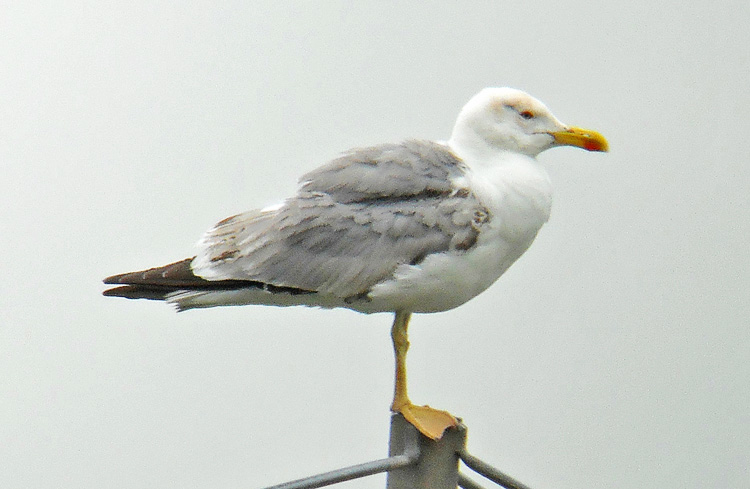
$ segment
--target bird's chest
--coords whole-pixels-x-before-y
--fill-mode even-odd
[[[468,175],[468,181],[476,197],[488,211],[489,218],[482,230],[486,243],[499,240],[508,244],[517,243],[530,243],[543,224],[549,219],[552,201],[552,186],[545,170],[536,164],[534,165],[512,165],[480,171],[475,171]]]
[[[506,168],[501,172],[470,172],[460,181],[455,181],[456,187],[469,189],[487,212],[487,217],[481,224],[476,242],[470,249],[429,255],[420,265],[403,265],[396,270],[393,278],[375,286],[370,294],[372,302],[369,306],[372,311],[408,310],[414,312],[437,312],[457,307],[488,288],[510,267],[531,244],[540,228],[549,218],[551,202],[551,185],[544,171]]]

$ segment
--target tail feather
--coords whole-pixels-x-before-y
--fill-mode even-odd
[[[166,287],[152,287],[140,285],[126,285],[123,286],[107,289],[102,294],[109,297],[119,297],[131,299],[165,300],[169,294],[177,290],[179,290]]]

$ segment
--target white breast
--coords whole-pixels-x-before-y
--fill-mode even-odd
[[[516,154],[502,154],[494,164],[473,168],[459,184],[469,188],[489,211],[489,221],[483,224],[476,245],[465,252],[448,252],[431,255],[418,265],[402,265],[396,271],[392,279],[375,286],[369,295],[372,300],[366,307],[367,312],[401,309],[413,312],[439,312],[457,307],[484,291],[502,275],[529,247],[542,225],[549,219],[552,189],[547,172],[532,158]]]

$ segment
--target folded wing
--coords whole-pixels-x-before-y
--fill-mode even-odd
[[[401,264],[417,265],[429,254],[453,251],[459,253],[472,247],[488,214],[472,194],[461,185],[465,169],[464,164],[443,145],[424,141],[411,141],[396,145],[386,145],[353,151],[304,176],[299,193],[276,208],[245,213],[224,220],[206,234],[200,242],[200,251],[191,264],[196,276],[211,282],[233,280],[250,281],[315,292],[342,298],[354,298],[365,294],[375,284],[391,277],[394,270]]]

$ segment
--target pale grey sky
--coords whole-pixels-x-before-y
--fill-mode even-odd
[[[0,481],[3,488],[111,487],[116,488],[218,488],[259,487],[386,455],[392,386],[391,317],[340,311],[251,307],[176,313],[163,304],[102,298],[102,277],[188,257],[202,232],[223,217],[282,199],[294,190],[298,176],[351,147],[411,138],[447,139],[460,106],[484,86],[514,86],[542,99],[563,122],[602,131],[612,151],[604,156],[567,148],[542,154],[556,189],[552,218],[528,253],[490,290],[457,310],[412,319],[409,367],[412,400],[453,411],[469,425],[469,450],[536,488],[746,487],[750,478],[750,302],[748,125],[750,60],[750,7],[745,0],[690,6],[682,2],[433,2],[429,7],[378,2],[72,2],[6,2],[0,15],[0,141],[3,279],[0,283]],[[384,487],[384,476],[345,484],[359,489]]]

